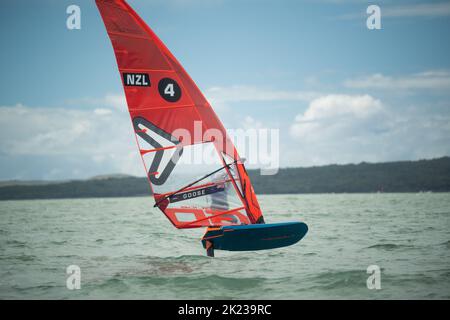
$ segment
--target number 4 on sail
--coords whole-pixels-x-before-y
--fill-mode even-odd
[[[209,256],[214,256],[214,250],[244,251],[270,249],[292,245],[304,237],[308,229],[303,222],[294,222],[266,224],[244,164],[221,122],[199,89],[177,60],[162,42],[129,5],[124,0],[95,0],[113,47],[139,149],[155,201],[155,206],[161,210],[175,227],[180,229],[206,227],[206,232],[202,239],[202,243]],[[215,134],[195,135],[198,128]]]

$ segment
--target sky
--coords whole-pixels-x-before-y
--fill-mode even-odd
[[[178,59],[203,92],[227,128],[266,128],[279,130],[280,167],[312,166],[316,165],[427,159],[450,155],[450,1],[379,1],[375,2],[351,0],[128,0],[130,4],[156,33]],[[143,176],[144,172],[136,147],[113,51],[94,1],[80,0],[2,0],[0,4],[1,59],[0,96],[0,180],[81,179],[97,175],[119,173]],[[381,7],[381,31],[366,28],[367,6],[374,3]],[[81,30],[68,30],[66,8],[73,3],[81,7]]]

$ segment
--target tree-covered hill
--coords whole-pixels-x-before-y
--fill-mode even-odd
[[[316,193],[356,193],[379,192],[418,192],[422,191],[445,192],[450,192],[450,157],[444,157],[439,159],[382,163],[366,163],[342,165],[330,165],[317,167],[280,169],[277,175],[269,176],[261,176],[258,170],[249,170],[249,174],[257,194]],[[45,183],[43,182],[9,182],[0,184],[0,200],[29,199],[84,198],[91,197],[119,197],[148,195],[150,191],[146,178],[123,176],[113,176],[84,180]]]

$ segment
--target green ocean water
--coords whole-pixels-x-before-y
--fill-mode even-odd
[[[419,193],[415,194],[266,195],[259,197],[267,222],[292,221],[305,221],[309,227],[309,233],[301,242],[288,248],[255,252],[232,252],[216,251],[216,258],[207,258],[199,240],[205,230],[176,230],[163,215],[152,207],[153,201],[150,197],[128,198],[14,201],[0,201],[0,299],[11,299],[207,299],[443,299],[450,299],[450,194]],[[66,267],[77,264],[81,269],[81,290],[68,290],[66,286]],[[369,290],[366,285],[368,266],[376,264],[381,268],[381,290]]]

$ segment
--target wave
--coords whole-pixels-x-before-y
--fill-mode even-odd
[[[99,289],[111,292],[113,290],[116,294],[122,292],[129,292],[131,288],[140,288],[150,294],[149,298],[156,298],[174,294],[180,297],[187,298],[195,296],[205,296],[211,299],[224,298],[232,299],[237,294],[241,294],[246,291],[253,292],[265,284],[266,279],[258,277],[234,277],[215,275],[207,275],[201,274],[181,276],[169,276],[136,274],[134,275],[119,273],[111,278],[97,282],[98,283],[91,282],[83,288],[90,291]]]
[[[11,239],[6,241],[6,245],[12,246],[18,248],[23,248],[28,247],[27,243],[22,241]]]
[[[442,243],[441,243],[438,245],[444,246],[448,249],[450,249],[450,240],[449,240],[447,241],[446,241]]]
[[[37,257],[33,255],[22,254],[20,255],[12,255],[4,256],[6,255],[1,256],[0,260],[18,260],[22,262],[28,262],[33,261],[37,259]]]
[[[12,289],[17,290],[17,291],[27,293],[32,290],[41,290],[46,291],[51,289],[61,287],[57,285],[41,284],[43,285],[29,286],[27,287],[13,286]]]
[[[51,241],[50,243],[54,245],[63,245],[68,243],[69,242],[64,240],[62,241]]]
[[[359,289],[364,288],[366,283],[367,275],[364,271],[360,270],[347,270],[345,271],[332,271],[321,273],[317,275],[310,278],[312,285],[309,289],[317,288],[324,289],[331,289],[350,288]]]
[[[160,264],[164,263],[195,262],[199,261],[204,262],[210,261],[212,260],[208,257],[203,255],[187,255],[173,256],[169,256],[165,257],[157,256],[137,255],[139,256],[126,256],[123,258],[128,258],[133,260],[136,259],[141,260],[148,263],[156,263]]]
[[[385,275],[384,277],[390,284],[394,286],[405,287],[406,284],[412,286],[420,287],[425,288],[432,288],[433,286],[440,285],[444,283],[447,283],[450,278],[450,271],[446,270],[442,270],[440,271],[433,271],[431,275],[429,271],[425,273],[424,272],[412,274],[392,275]]]
[[[215,275],[210,275],[206,276],[202,274],[199,274],[191,277],[187,276],[180,276],[168,278],[166,280],[179,286],[190,288],[201,287],[220,288],[233,290],[237,290],[252,289],[257,287],[264,283],[267,280],[265,278],[257,277],[234,277]]]
[[[364,248],[367,249],[374,249],[389,250],[387,251],[393,250],[407,248],[411,248],[414,246],[408,245],[400,245],[391,243],[388,243],[384,244],[377,244]]]

